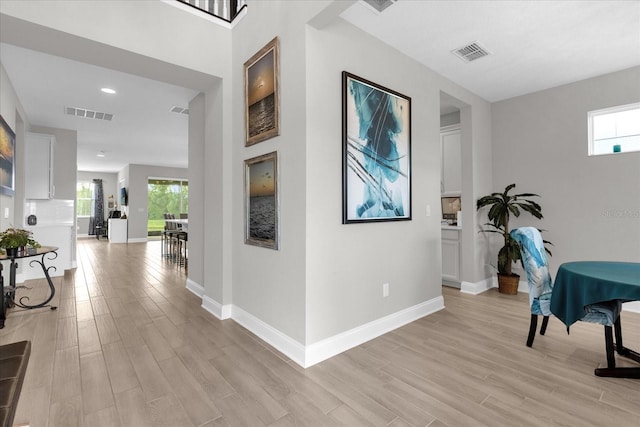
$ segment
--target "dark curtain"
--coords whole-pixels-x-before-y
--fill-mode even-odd
[[[104,213],[103,190],[102,179],[93,179],[93,196],[94,200],[91,209],[91,215],[90,217],[88,235],[97,235],[96,226],[102,226],[104,222]]]

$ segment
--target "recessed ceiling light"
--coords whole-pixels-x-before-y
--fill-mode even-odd
[[[104,151],[100,151],[97,153],[97,157],[105,157],[105,153]]]
[[[116,91],[114,89],[103,87],[105,88],[101,88],[101,91],[108,94],[116,94]]]

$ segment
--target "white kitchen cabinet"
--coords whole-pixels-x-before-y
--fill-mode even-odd
[[[441,168],[442,173],[441,176],[442,183],[441,188],[443,195],[457,195],[461,194],[462,184],[461,151],[461,134],[459,126],[455,125],[441,128],[440,140],[441,140],[442,163]]]
[[[50,199],[54,198],[55,189],[53,182],[53,156],[55,141],[55,137],[51,135],[32,133],[26,133],[25,140],[25,199]]]
[[[442,228],[442,238],[441,242],[442,248],[442,274],[443,284],[456,287],[460,287],[460,229],[457,227]]]
[[[128,239],[128,223],[127,219],[112,218],[108,220],[108,238],[111,243],[127,243]]]

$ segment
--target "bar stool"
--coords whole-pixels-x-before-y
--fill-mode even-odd
[[[169,213],[164,213],[165,223],[165,228],[163,232],[162,247],[161,251],[164,256],[173,260],[177,259],[177,252],[176,254],[178,236],[177,236],[181,231],[178,227],[176,223],[167,220],[175,219],[174,215]]]
[[[178,249],[177,247],[178,258],[177,263],[179,267],[183,266],[187,269],[188,259],[188,251],[187,247],[188,239],[188,232],[184,231],[181,231],[176,235],[177,239],[177,243]]]

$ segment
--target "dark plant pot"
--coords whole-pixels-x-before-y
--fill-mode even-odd
[[[498,274],[498,288],[500,293],[511,295],[516,295],[518,290],[520,276],[516,274],[506,275]]]
[[[17,256],[19,247],[8,247],[10,248],[5,248],[5,250],[8,258],[9,257],[13,257]]]

